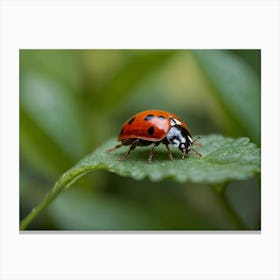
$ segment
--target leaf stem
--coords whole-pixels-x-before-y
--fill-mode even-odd
[[[220,196],[224,196],[227,183],[228,182],[222,182],[224,183],[214,184],[213,186],[216,191]]]
[[[39,204],[34,208],[32,210],[21,222],[20,225],[20,230],[22,230],[26,229],[31,222],[57,197],[58,194],[71,185],[81,176],[89,171],[89,170],[85,170],[84,168],[79,168],[81,169],[71,169],[62,175],[53,187],[47,194]],[[91,166],[90,170],[94,170]]]
[[[228,182],[224,182],[224,183],[212,185],[216,192],[220,197],[223,201],[224,206],[227,211],[232,217],[240,228],[240,229],[244,229],[244,225],[240,218],[229,202],[225,194],[226,187],[228,184]]]

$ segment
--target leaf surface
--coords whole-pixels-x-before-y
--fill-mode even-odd
[[[147,164],[148,155],[151,147],[138,147],[131,154],[126,161],[119,161],[119,159],[126,151],[128,147],[123,147],[110,153],[104,152],[109,148],[114,147],[116,141],[112,139],[107,142],[91,154],[86,157],[75,166],[72,171],[78,170],[86,172],[96,168],[105,169],[123,176],[128,176],[134,179],[140,180],[146,177],[153,181],[158,181],[169,178],[177,182],[205,183],[214,184],[221,183],[230,180],[240,180],[249,178],[260,171],[260,150],[255,144],[251,143],[248,138],[240,138],[236,139],[224,137],[220,135],[203,136],[199,141],[203,146],[194,148],[203,155],[198,158],[194,153],[190,153],[185,160],[181,160],[179,151],[172,149],[174,160],[169,160],[167,152],[163,145],[156,147],[155,153],[152,164]]]
[[[127,151],[128,147],[123,147],[110,153],[106,152],[107,149],[114,147],[116,140],[112,139],[106,142],[96,150],[83,159],[61,176],[52,189],[36,208],[21,222],[21,229],[24,229],[59,193],[72,184],[83,175],[90,171],[100,169],[104,169],[122,176],[130,177],[136,180],[140,180],[147,178],[154,182],[166,179],[170,179],[180,183],[189,183],[220,184],[232,180],[243,180],[251,177],[260,172],[260,149],[247,138],[240,138],[236,139],[224,137],[220,135],[208,135],[203,137],[198,141],[203,145],[195,149],[202,154],[202,157],[198,157],[194,154],[190,153],[185,160],[180,159],[180,153],[176,150],[172,149],[174,160],[172,161],[168,159],[167,151],[163,145],[156,147],[156,152],[152,164],[147,164],[147,158],[150,150],[150,146],[144,147],[137,147],[125,162],[118,159]]]

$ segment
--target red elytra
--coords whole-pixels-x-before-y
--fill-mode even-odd
[[[202,156],[191,147],[194,143],[192,136],[188,127],[180,118],[173,114],[162,110],[147,110],[136,114],[127,120],[122,127],[118,140],[122,142],[121,144],[117,145],[113,148],[108,150],[108,153],[124,145],[131,145],[127,153],[119,160],[125,160],[133,149],[134,150],[137,146],[142,146],[153,145],[148,158],[148,163],[151,163],[154,152],[154,147],[162,143],[165,145],[170,159],[173,160],[172,154],[168,145],[170,144],[178,148],[182,154],[182,160],[190,151],[194,151],[198,156]]]

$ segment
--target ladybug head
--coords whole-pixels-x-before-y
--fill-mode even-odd
[[[177,124],[175,125],[173,125],[168,132],[166,137],[169,143],[170,143],[175,147],[176,147],[182,152],[183,156],[183,157],[191,150],[191,146],[193,142],[192,138],[189,132],[183,127]]]

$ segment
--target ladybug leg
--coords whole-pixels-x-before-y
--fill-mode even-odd
[[[130,153],[130,152],[134,150],[139,142],[139,139],[138,139],[134,141],[131,145],[129,149],[126,154],[122,157],[121,156],[120,161],[122,161],[126,160]]]
[[[195,152],[196,156],[201,157],[202,155],[194,149],[192,148],[191,147],[191,151]]]
[[[168,152],[168,157],[169,155],[170,160],[173,160],[173,158],[170,148],[169,150],[169,146],[168,145],[170,144],[165,144],[166,148]]]
[[[111,152],[121,147],[122,145],[123,147],[123,144],[119,144],[117,145],[113,148],[105,150],[107,151],[105,152]]]
[[[201,143],[192,143],[192,145],[199,147],[203,146],[202,145]]]
[[[154,142],[156,143],[153,143],[153,145],[149,155],[147,163],[148,162],[150,165],[152,163],[152,159],[154,154],[154,149],[156,145],[157,147],[158,143]]]

